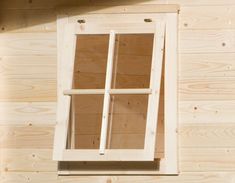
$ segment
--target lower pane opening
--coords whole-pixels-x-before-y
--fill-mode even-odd
[[[106,147],[108,149],[144,149],[145,133],[146,127],[147,111],[148,99],[148,95],[131,95],[111,95],[111,98],[109,108],[109,122],[108,135]]]
[[[102,118],[103,102],[104,96],[102,95],[73,95],[72,98],[70,115],[69,126],[67,146],[68,149],[99,149]]]

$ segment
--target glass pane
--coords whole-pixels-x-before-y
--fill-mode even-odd
[[[148,95],[111,95],[109,119],[109,124],[107,144],[107,149],[143,149],[144,147],[145,134],[146,124],[147,111],[148,99]]]
[[[102,122],[103,99],[103,95],[74,95],[72,99],[72,103],[71,108],[75,109],[71,111],[70,120],[70,131],[70,135],[68,143],[68,148],[75,149],[99,149],[100,141],[101,126]]]
[[[78,35],[77,38],[77,42],[75,58],[74,79],[74,87],[72,88],[81,89],[100,89],[105,88],[105,84],[106,68],[108,52],[109,39],[109,35]]]
[[[149,88],[152,57],[153,46],[154,34],[118,34],[116,36],[115,49],[113,69],[112,88]]]

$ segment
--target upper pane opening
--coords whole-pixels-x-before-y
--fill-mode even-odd
[[[115,43],[114,62],[113,66],[112,89],[120,89],[129,88],[127,89],[136,88],[149,88],[150,80],[151,67],[152,57],[153,48],[154,34],[117,34],[116,37]]]
[[[108,52],[109,38],[109,34],[104,35],[100,35],[98,34],[96,35],[77,35],[76,51],[75,58],[74,73],[74,77],[73,79],[74,83],[73,88],[76,89],[101,89],[105,88],[106,67],[107,63]]]

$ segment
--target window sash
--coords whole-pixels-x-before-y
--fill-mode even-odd
[[[161,72],[162,68],[163,53],[165,29],[165,25],[164,21],[159,23],[154,23],[156,29],[149,31],[144,31],[124,30],[115,29],[110,32],[110,37],[109,46],[105,89],[90,89],[86,90],[78,89],[72,89],[72,76],[74,64],[75,50],[75,45],[65,48],[67,49],[67,54],[62,58],[64,61],[69,59],[69,68],[65,73],[70,73],[66,76],[70,84],[62,87],[65,89],[63,90],[67,105],[65,113],[62,124],[61,129],[65,129],[62,135],[65,134],[65,141],[64,139],[61,154],[62,160],[68,160],[69,153],[78,154],[85,152],[94,152],[89,156],[73,156],[75,161],[88,161],[93,159],[95,153],[99,153],[95,156],[97,161],[101,159],[116,161],[120,160],[131,161],[153,161],[154,159],[155,146],[158,111],[158,107],[160,91]],[[154,33],[154,40],[150,82],[150,88],[138,89],[111,89],[112,70],[115,39],[115,34],[126,34],[147,33]],[[106,143],[108,120],[108,114],[110,98],[110,94],[149,94],[148,101],[147,118],[146,127],[144,149],[105,149]],[[104,94],[103,116],[102,121],[101,138],[99,151],[95,150],[70,150],[66,149],[66,145],[68,128],[69,115],[71,101],[71,97],[66,95],[73,95],[75,94]],[[76,42],[76,35],[80,34],[78,26],[75,26],[70,23],[65,34],[65,40],[72,42]],[[107,34],[107,30],[98,31],[94,30],[88,34],[101,34],[99,33]],[[136,155],[137,152],[142,152],[138,155]],[[127,151],[130,156],[126,156]],[[70,57],[67,56],[71,53]],[[114,155],[109,155],[113,153]]]

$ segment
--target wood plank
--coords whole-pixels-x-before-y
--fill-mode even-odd
[[[186,54],[193,53],[230,53],[234,52],[235,48],[235,34],[234,30],[182,30],[180,31],[179,40],[179,52],[182,53],[188,53]]]
[[[39,124],[37,125],[44,124],[55,124],[56,120],[56,103],[52,102],[32,102],[34,103],[28,102],[0,102],[0,125],[17,125],[21,124],[22,125],[27,124],[25,125],[34,124]]]
[[[164,125],[165,135],[164,139],[165,143],[164,145],[165,151],[164,150],[165,162],[165,171],[171,174],[179,174],[178,163],[178,97],[178,79],[177,75],[178,71],[178,14],[167,14],[166,38],[165,41],[166,42],[165,51],[164,82]]]
[[[193,183],[197,182],[204,183],[231,183],[231,180],[234,179],[234,173],[225,172],[195,173],[183,173],[176,177],[177,176],[140,176],[142,175],[136,176],[80,176],[62,176],[58,177],[56,172],[40,172],[36,173],[32,172],[10,172],[8,173],[4,173],[0,175],[2,183],[13,183],[11,182],[23,183],[27,182],[38,183],[44,182],[45,183],[74,183],[78,182],[83,183],[105,183],[103,182],[122,183],[130,182],[141,183],[145,182],[152,183],[156,182],[163,183]]]
[[[56,161],[52,161],[52,150],[50,149],[1,149],[2,154],[1,158],[0,171],[9,172],[53,172],[57,171],[57,163]]]
[[[182,172],[217,172],[222,171],[224,172],[229,171],[234,171],[235,169],[235,149],[233,148],[184,148],[180,149],[180,168]]]
[[[42,1],[38,0],[33,1],[23,0],[24,1],[12,0],[8,1],[6,0],[2,0],[0,4],[1,9],[34,9],[32,10],[39,9],[51,9],[59,5],[68,4],[72,3],[72,4],[76,3],[76,5],[77,5],[81,4],[75,0],[69,0],[69,2],[66,0],[51,0],[47,2]]]
[[[27,125],[29,126],[23,125],[11,126],[5,125],[1,125],[0,128],[0,148],[18,148],[22,149],[31,148],[36,148],[40,149],[47,148],[52,148],[53,142],[54,128],[54,124],[53,126],[47,125],[39,125],[35,126],[31,124]]]
[[[1,39],[0,46],[0,55],[3,56],[46,56],[50,55],[51,56],[55,56],[56,54],[56,33],[52,32],[53,33],[48,32],[50,33],[6,33],[0,34],[0,41]]]
[[[129,5],[122,6],[124,5],[114,6],[76,6],[78,7],[72,6],[58,8],[59,13],[63,13],[68,14],[66,13],[73,14],[78,12],[81,14],[85,13],[86,14],[124,14],[143,13],[177,13],[179,10],[180,9],[178,5],[174,4],[160,4],[156,5],[153,4],[149,5],[135,5],[127,6]]]
[[[55,172],[6,172],[8,173],[4,173],[0,174],[0,179],[2,183],[14,183],[12,182],[23,183],[29,182],[32,183],[38,183],[42,182],[47,183],[58,183],[59,181],[57,177],[57,173]]]
[[[235,6],[214,6],[208,9],[208,6],[187,6],[181,8],[180,25],[179,29],[235,29],[234,18],[234,12]],[[19,9],[14,10],[5,10],[1,11],[1,22],[0,26],[1,28],[0,32],[44,32],[52,32],[56,31],[56,24],[55,22],[56,18],[56,14],[54,9],[25,10]]]
[[[1,57],[0,58],[0,81],[3,82],[9,79],[56,79],[56,65],[57,67],[56,60],[56,56],[5,56]]]
[[[89,1],[90,3],[89,5],[108,5],[113,6],[123,4],[121,5],[139,4],[178,4],[181,6],[179,7],[186,6],[200,6],[204,5],[208,6],[221,5],[221,6],[226,5],[235,5],[235,2],[232,0],[225,0],[227,1],[221,0],[213,0],[213,2],[208,0],[207,1],[203,0],[193,1],[195,0],[147,0],[149,1],[141,0],[127,0],[129,1],[121,0],[108,0],[110,1],[105,0],[101,0],[99,1]],[[88,3],[89,2],[85,2],[83,3],[88,5]]]
[[[235,5],[235,2],[232,0],[225,0],[227,1],[222,0],[218,0],[210,1],[200,0],[196,1],[192,0],[185,1],[185,0],[147,0],[149,1],[141,0],[127,0],[129,1],[123,0],[112,0],[106,1],[108,0],[93,1],[87,0],[83,1],[71,0],[51,0],[47,2],[42,1],[38,0],[31,1],[25,0],[21,1],[15,0],[2,0],[0,4],[1,9],[49,9],[53,8],[57,6],[68,5],[76,5],[74,6],[83,5],[89,6],[92,5],[106,5],[110,6],[121,5],[144,4],[179,4],[182,6],[200,6],[204,5],[208,6],[219,5]]]
[[[187,29],[185,30],[192,29],[234,29],[235,27],[235,6],[223,6],[214,6],[214,5],[210,8],[207,7],[209,6],[196,6],[182,7],[180,10],[180,18],[179,23],[180,29]],[[225,3],[228,1],[224,1]]]
[[[216,6],[208,9],[208,6],[187,6],[181,8],[180,13],[181,11],[180,22],[180,29],[228,29],[235,28],[234,19],[234,12],[235,6]],[[47,32],[56,31],[56,24],[55,22],[56,18],[56,14],[54,9],[25,10],[19,9],[14,10],[5,10],[1,11],[1,22],[0,26],[1,28],[0,32],[4,32],[8,31],[13,32]]]
[[[44,10],[43,9],[39,10],[32,10],[28,9],[30,10],[1,10],[0,14],[1,20],[0,24],[1,30],[0,28],[0,33],[9,32],[55,32],[56,30],[56,13],[54,9]]]
[[[209,148],[221,148],[234,147],[235,145],[235,127],[234,123],[214,124],[206,124],[208,123],[200,124],[182,124],[181,122],[179,130],[180,132],[179,139],[179,146],[185,148],[190,148],[195,147],[200,148],[204,147]]]
[[[184,78],[195,77],[199,78],[216,77],[234,77],[235,75],[235,61],[234,63],[235,57],[235,53],[216,53],[210,54],[204,53],[206,54],[180,54],[179,57],[180,57],[179,62],[179,72],[178,74],[180,78]]]
[[[187,148],[219,148],[235,147],[235,127],[234,123],[218,124],[189,124],[183,123],[185,124],[181,124],[179,129],[180,133],[180,147]],[[45,148],[49,149],[52,148],[53,141],[54,127],[46,125],[40,125],[22,126],[24,125],[12,126],[2,125],[0,128],[1,135],[0,148],[21,148],[19,149],[27,148],[36,148],[40,149]]]
[[[235,157],[234,153],[235,149],[233,148],[180,148],[180,168],[181,172],[204,172],[235,171]],[[52,149],[1,149],[2,154],[1,159],[0,170],[5,173],[16,172],[53,172],[57,171],[57,162],[51,160],[52,153]],[[174,179],[177,180],[177,178]]]
[[[61,44],[58,47],[63,49],[58,51],[62,53],[57,55],[60,56],[58,65],[58,77],[60,78],[58,81],[57,88],[58,92],[57,113],[57,122],[55,130],[54,143],[53,160],[63,160],[62,154],[64,149],[66,148],[67,139],[68,135],[69,117],[71,102],[71,97],[65,96],[63,95],[63,91],[66,90],[72,89],[73,85],[74,64],[76,51],[76,37],[74,28],[75,28],[73,24],[67,25],[66,26],[62,23],[64,20],[60,19],[61,22],[58,22],[58,27],[64,25],[65,30],[61,29],[60,31],[65,31],[63,37],[64,41],[61,48]],[[59,36],[61,32],[58,33]],[[59,41],[61,41],[60,38]]]
[[[179,104],[179,122],[182,123],[209,123],[214,124],[219,123],[223,124],[224,123],[234,123],[235,121],[235,115],[234,111],[235,105],[235,101],[233,100],[228,100],[222,101],[224,100],[218,101],[203,101],[197,100],[199,101],[180,101]]]
[[[209,100],[213,101],[214,100],[218,101],[219,100],[234,100],[235,98],[235,79],[234,77],[230,77],[222,78],[218,77],[214,78],[215,77],[209,78],[211,77],[205,78],[200,78],[192,77],[194,78],[181,79],[179,82],[179,96],[181,101],[205,100],[209,101]]]
[[[32,79],[28,78],[30,79],[7,79],[0,83],[0,101],[3,102],[52,102],[56,101],[56,80],[54,79]]]

